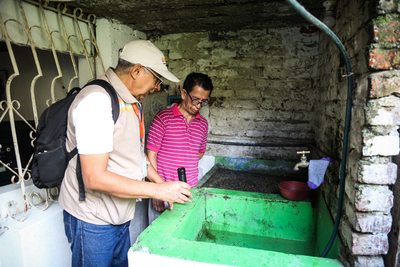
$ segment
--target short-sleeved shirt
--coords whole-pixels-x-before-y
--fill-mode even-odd
[[[198,183],[198,171],[199,153],[205,152],[206,148],[208,132],[208,124],[206,119],[198,113],[188,124],[186,119],[175,104],[173,107],[162,110],[156,114],[149,131],[147,142],[147,148],[158,153],[157,156],[157,171],[164,180],[169,181],[178,181],[178,176],[177,169],[184,166],[186,170],[187,183],[192,187]]]

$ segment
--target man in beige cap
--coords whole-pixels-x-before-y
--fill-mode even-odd
[[[109,68],[99,79],[105,80],[113,86],[119,98],[119,117],[115,124],[112,115],[111,98],[102,87],[95,85],[86,86],[76,97],[70,108],[68,116],[67,147],[69,151],[77,147],[79,157],[75,156],[68,165],[60,191],[59,201],[64,210],[64,218],[65,232],[72,249],[72,266],[128,266],[127,255],[130,246],[129,233],[129,224],[134,215],[136,198],[152,198],[168,201],[172,208],[174,202],[182,204],[190,200],[187,196],[192,197],[189,184],[181,182],[165,182],[148,162],[144,153],[144,130],[142,108],[138,100],[161,88],[162,77],[174,82],[179,81],[167,68],[163,53],[148,41],[138,40],[127,43],[120,55],[116,69]],[[85,196],[85,201],[79,201],[79,186],[75,169],[79,168],[78,160],[80,160]],[[153,183],[142,181],[147,176]]]

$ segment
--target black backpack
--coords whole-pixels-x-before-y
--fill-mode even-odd
[[[36,138],[34,142],[34,154],[31,171],[32,180],[36,187],[41,188],[48,188],[60,186],[69,162],[77,153],[76,147],[70,152],[67,151],[66,145],[68,118],[68,111],[77,94],[85,87],[89,85],[97,85],[103,87],[110,96],[112,104],[112,109],[114,124],[119,116],[119,108],[118,97],[114,88],[106,81],[98,79],[90,82],[82,88],[74,88],[68,92],[67,96],[47,108],[40,117],[36,131]],[[76,171],[79,184],[79,201],[85,200],[85,194],[84,187],[80,165],[79,154],[78,157]]]

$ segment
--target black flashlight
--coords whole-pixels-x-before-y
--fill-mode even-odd
[[[185,168],[183,167],[181,167],[177,169],[179,181],[187,183],[185,182],[187,182]]]

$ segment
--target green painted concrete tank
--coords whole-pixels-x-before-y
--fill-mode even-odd
[[[336,241],[327,258],[319,258],[329,238],[332,228],[330,217],[322,199],[318,199],[314,209],[309,200],[301,201],[289,201],[276,194],[266,194],[207,188],[194,188],[192,203],[187,203],[183,205],[175,204],[173,211],[166,211],[141,234],[129,253],[132,260],[138,255],[146,255],[146,261],[158,260],[162,263],[173,261],[174,266],[209,266],[213,265],[234,266],[297,266],[342,266],[337,259],[340,247]],[[138,261],[129,266],[142,266]]]

